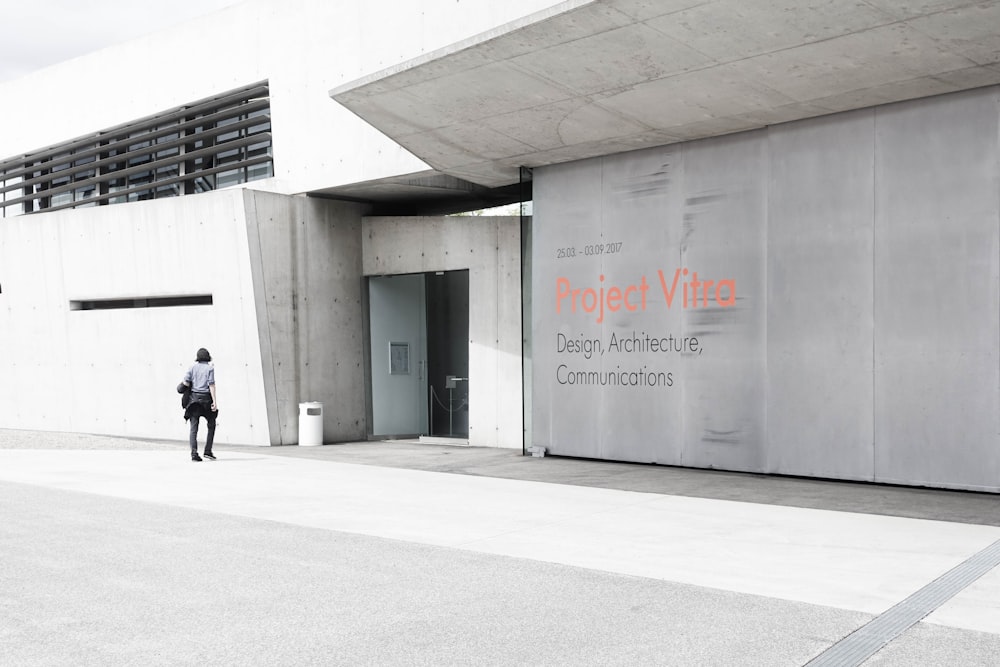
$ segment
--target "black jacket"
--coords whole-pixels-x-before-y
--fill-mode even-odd
[[[207,418],[212,417],[217,417],[218,410],[212,411],[212,398],[210,393],[189,392],[190,399],[185,408],[184,419],[188,420],[202,416]]]

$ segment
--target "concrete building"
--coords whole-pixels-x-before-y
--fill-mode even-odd
[[[0,86],[7,121],[0,130],[0,365],[5,371],[0,426],[160,437],[184,436],[172,388],[199,345],[214,351],[220,375],[220,441],[273,445],[297,443],[299,403],[321,400],[325,441],[423,434],[463,437],[476,446],[544,447],[551,454],[999,492],[1000,476],[1000,3],[955,0],[792,2],[594,0],[327,5],[294,0],[240,4],[201,21],[111,48]],[[531,219],[443,215],[531,198]]]

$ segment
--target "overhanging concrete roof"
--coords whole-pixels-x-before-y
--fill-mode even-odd
[[[819,115],[1000,83],[1000,2],[948,0],[573,0],[518,22],[335,89],[330,96],[439,171],[489,187],[517,182],[519,166],[538,166],[734,132]]]
[[[432,170],[403,175],[309,191],[308,195],[334,199],[362,202],[371,204],[370,215],[436,215],[501,206],[521,201],[524,193],[516,183],[508,187],[488,188]]]

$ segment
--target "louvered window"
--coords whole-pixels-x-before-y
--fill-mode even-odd
[[[113,204],[198,193],[273,176],[269,91],[267,82],[261,82],[71,141],[0,161],[0,208],[5,216],[62,209]]]

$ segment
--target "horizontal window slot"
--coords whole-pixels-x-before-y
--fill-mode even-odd
[[[70,301],[70,309],[75,311],[88,310],[106,310],[169,307],[213,305],[213,295],[184,295],[178,296],[139,297],[108,299],[80,300]]]

